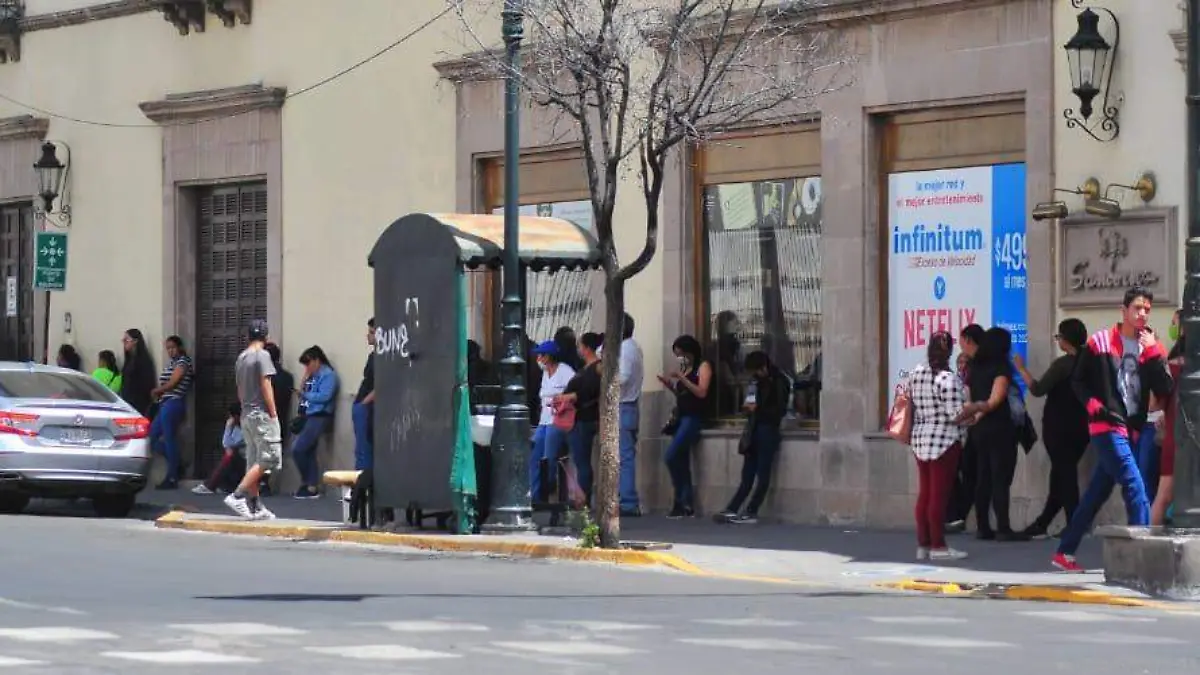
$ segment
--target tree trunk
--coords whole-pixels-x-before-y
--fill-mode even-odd
[[[600,445],[596,498],[601,548],[616,548],[620,546],[620,513],[619,494],[620,472],[620,398],[619,359],[623,332],[624,300],[624,281],[611,274],[606,274],[605,296],[606,300],[604,345],[602,362],[603,392],[601,404]]]

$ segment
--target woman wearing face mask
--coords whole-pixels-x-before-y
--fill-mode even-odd
[[[1173,499],[1173,489],[1176,447],[1175,426],[1178,414],[1178,398],[1177,394],[1186,352],[1186,338],[1181,321],[1181,311],[1177,310],[1173,316],[1168,335],[1175,342],[1168,356],[1168,366],[1173,383],[1171,395],[1163,401],[1164,418],[1161,436],[1162,446],[1160,458],[1158,487],[1151,509],[1151,525],[1160,526],[1166,523]]]
[[[293,427],[297,428],[292,447],[293,458],[301,479],[301,485],[293,497],[297,499],[315,499],[319,497],[319,469],[317,457],[317,447],[321,435],[327,431],[332,423],[338,386],[338,377],[321,347],[314,345],[303,352],[299,360],[303,366],[302,387],[299,393],[299,418],[293,421]]]
[[[682,335],[671,345],[679,366],[678,371],[659,375],[658,380],[676,396],[675,429],[665,455],[665,460],[672,482],[674,493],[673,508],[667,517],[675,519],[694,516],[694,499],[691,472],[691,451],[699,439],[711,384],[713,379],[713,369],[710,363],[703,359],[700,344],[692,335]]]
[[[558,346],[552,339],[538,344],[533,350],[538,366],[542,372],[539,394],[540,411],[529,462],[531,497],[532,503],[545,503],[547,494],[552,491],[557,479],[555,468],[558,457],[567,446],[568,434],[555,426],[553,407],[555,398],[564,392],[576,372],[568,365],[560,362]],[[543,459],[546,463],[546,480],[543,485],[541,467]]]

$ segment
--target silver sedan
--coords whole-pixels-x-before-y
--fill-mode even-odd
[[[32,497],[92,499],[96,512],[103,517],[125,517],[135,505],[137,493],[146,486],[151,462],[150,421],[108,389],[85,374],[63,368],[27,363],[0,362],[0,513],[16,513],[25,508]]]

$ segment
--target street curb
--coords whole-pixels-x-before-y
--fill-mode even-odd
[[[969,584],[913,579],[879,583],[880,587],[896,590],[948,596],[1006,600],[1122,607],[1146,608],[1189,613],[1195,609],[1166,602],[1131,597],[1098,590],[1061,586],[1018,584],[1011,585],[991,584]]]
[[[155,528],[287,539],[316,542],[333,542],[388,546],[400,546],[433,551],[489,554],[538,559],[551,559],[639,566],[661,566],[692,575],[709,576],[706,572],[677,556],[659,552],[615,549],[584,548],[536,542],[518,542],[471,536],[456,537],[380,532],[343,528],[337,525],[325,526],[253,524],[244,522],[188,520],[183,512],[173,511],[155,520]]]

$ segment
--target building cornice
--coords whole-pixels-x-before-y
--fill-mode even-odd
[[[279,109],[287,98],[287,89],[280,87],[265,87],[259,84],[229,88],[167,95],[164,99],[140,103],[139,107],[147,118],[158,123],[166,123],[228,117],[260,109]]]
[[[43,140],[49,130],[49,119],[37,117],[30,115],[21,115],[4,118],[0,118],[0,142],[7,141],[29,139]]]
[[[22,32],[27,32],[80,25],[97,21],[120,18],[159,10],[160,3],[155,0],[113,0],[79,8],[27,16],[21,19],[19,25]]]
[[[1012,0],[826,0],[802,6],[789,14],[796,22],[812,25],[825,25],[836,28],[852,23],[888,20],[897,20],[919,16],[982,8],[1002,4]],[[432,65],[443,79],[458,83],[499,79],[502,75],[502,68],[485,65],[501,63],[504,55],[503,49],[497,49],[470,53],[457,58],[440,61]]]

